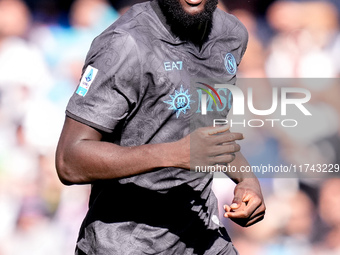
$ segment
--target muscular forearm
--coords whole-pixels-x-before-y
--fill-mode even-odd
[[[133,147],[123,147],[111,143],[96,141],[83,140],[74,145],[66,150],[63,155],[58,167],[63,173],[62,179],[64,180],[64,183],[90,183],[99,180],[110,179],[124,177],[150,171],[159,167],[165,167],[173,165],[171,158],[171,153],[173,144],[159,144],[145,145]]]
[[[235,155],[235,159],[230,163],[228,164],[232,167],[236,167],[236,171],[235,172],[231,171],[225,172],[228,177],[233,180],[236,184],[241,182],[245,180],[252,179],[253,181],[256,180],[257,182],[257,179],[255,175],[253,173],[249,172],[242,172],[240,167],[249,166],[249,164],[248,162],[242,154],[241,152],[236,152]]]
[[[142,173],[161,167],[180,166],[179,161],[180,158],[175,147],[176,143],[151,144],[132,147],[124,147],[112,143],[101,141],[101,134],[93,129],[77,122],[71,119],[67,118],[65,122],[64,129],[60,138],[56,155],[56,165],[58,174],[61,180],[65,184],[80,184],[91,183],[98,180],[110,179],[124,177]]]
[[[227,174],[236,184],[234,191],[234,197],[230,205],[225,205],[224,208],[226,212],[224,215],[225,217],[229,218],[238,224],[245,227],[250,226],[262,220],[264,216],[266,208],[264,203],[260,185],[259,181],[253,173],[244,173],[240,171],[242,166],[249,166],[247,161],[240,152],[236,152],[235,160],[229,164],[237,168],[238,172],[231,172]]]
[[[58,145],[56,156],[56,166],[59,177],[64,184],[75,184],[90,183],[100,180],[104,180],[125,177],[151,171],[157,168],[168,167],[176,167],[190,170],[191,165],[213,165],[222,162],[229,162],[233,160],[232,153],[239,150],[239,146],[231,146],[230,143],[243,138],[242,134],[226,132],[228,127],[215,127],[199,128],[189,135],[175,142],[158,144],[150,144],[132,147],[125,147],[104,141],[101,133],[90,127],[67,117],[64,126]],[[235,181],[240,180],[239,176],[231,177]],[[221,147],[221,143],[226,144]]]

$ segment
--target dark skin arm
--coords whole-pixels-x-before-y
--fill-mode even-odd
[[[234,197],[231,205],[225,205],[224,208],[226,212],[223,217],[229,218],[238,224],[244,227],[250,226],[260,221],[264,218],[266,208],[258,179],[256,177],[253,173],[248,173],[237,172],[233,173],[226,173],[228,176],[230,178],[237,184],[234,190]],[[243,166],[249,166],[249,164],[242,154],[239,152],[235,152],[236,156],[234,161],[230,163],[231,166],[235,166],[238,170]]]
[[[100,180],[119,178],[147,172],[160,167],[177,167],[186,169],[190,169],[190,135],[176,142],[157,144],[149,144],[131,147],[124,147],[111,143],[102,141],[102,134],[95,129],[67,117],[66,118],[57,149],[56,156],[56,166],[58,175],[61,181],[66,185],[77,184],[85,184]],[[192,148],[191,154],[198,155],[198,159],[205,163],[214,164],[222,162],[230,162],[235,158],[232,154],[239,150],[239,146],[229,146],[231,145],[220,146],[219,139],[226,143],[235,141],[243,138],[242,134],[236,133],[227,133],[225,128],[204,128],[198,130],[191,134],[194,136],[194,140],[199,142],[200,148],[206,148],[203,152],[200,149]],[[212,133],[224,132],[224,134],[218,137],[211,137]]]
[[[56,165],[58,174],[60,179],[63,183],[68,185],[73,184],[87,184],[99,180],[112,179],[141,173],[146,172],[158,167],[166,167],[173,156],[173,150],[170,144],[144,145],[136,147],[124,147],[107,142],[101,141],[103,135],[96,130],[88,126],[67,117],[65,121],[62,133],[58,145],[56,155]]]
[[[241,147],[234,142],[243,138],[242,134],[229,132],[227,127],[207,128],[201,128],[180,140],[172,143],[152,144],[130,147],[125,147],[102,141],[102,134],[93,128],[66,117],[56,154],[56,167],[59,178],[65,185],[93,183],[98,180],[104,180],[125,177],[150,171],[162,167],[176,167],[183,168],[188,170],[196,165],[213,165],[226,162],[238,165],[245,164],[246,160],[239,151]],[[226,206],[226,216],[243,226],[248,226],[255,223],[263,218],[265,208],[260,187],[256,178],[248,178],[239,173],[228,176],[237,183],[232,208]],[[246,209],[242,207],[242,203],[247,203]]]

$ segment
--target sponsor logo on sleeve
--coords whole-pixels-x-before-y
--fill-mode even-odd
[[[83,75],[77,90],[76,93],[77,94],[84,97],[87,93],[96,76],[99,70],[89,65],[86,69],[84,74]]]

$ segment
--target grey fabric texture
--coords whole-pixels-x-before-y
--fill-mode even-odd
[[[171,107],[171,101],[178,92],[188,95],[192,79],[210,77],[221,78],[235,84],[236,75],[226,68],[225,59],[228,53],[232,54],[238,66],[246,48],[248,36],[246,29],[235,17],[217,9],[214,14],[212,30],[207,41],[200,48],[188,41],[182,41],[171,34],[163,24],[148,1],[134,6],[94,40],[87,55],[83,71],[83,80],[91,68],[98,71],[89,78],[91,85],[87,88],[85,96],[75,92],[69,101],[66,111],[67,116],[103,132],[105,140],[124,146],[134,146],[177,141],[190,133],[190,119],[199,107],[196,102],[183,102],[188,109]],[[218,221],[217,199],[211,190],[212,178],[211,174],[194,173],[178,168],[161,168],[150,172],[125,178],[96,182],[92,186],[88,212],[80,230],[77,248],[88,254],[212,254],[237,254],[224,227]]]

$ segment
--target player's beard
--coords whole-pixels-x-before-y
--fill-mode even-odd
[[[179,0],[162,0],[161,9],[162,7],[163,12],[167,19],[168,24],[170,25],[173,32],[180,37],[184,39],[190,39],[194,41],[199,41],[204,38],[202,38],[202,33],[198,33],[198,30],[203,28],[205,37],[208,35],[211,28],[212,22],[213,13],[217,6],[218,0],[207,0],[204,7],[203,11],[194,15],[188,14],[182,7]]]

